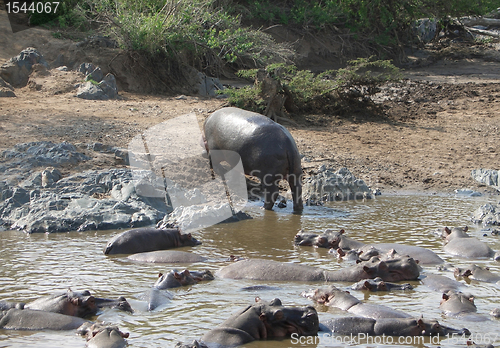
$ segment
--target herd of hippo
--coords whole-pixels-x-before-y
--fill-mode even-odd
[[[321,331],[337,335],[358,334],[396,336],[470,335],[469,329],[441,326],[437,320],[419,317],[385,306],[364,303],[347,291],[337,288],[333,283],[350,282],[352,290],[377,291],[405,291],[413,288],[407,281],[419,281],[430,289],[442,293],[441,307],[443,314],[473,320],[491,320],[475,313],[474,296],[462,292],[463,284],[449,277],[433,274],[421,275],[422,266],[443,264],[443,260],[433,251],[421,247],[391,243],[366,244],[347,237],[345,231],[327,230],[319,234],[300,230],[294,238],[295,245],[328,248],[329,252],[347,261],[348,266],[336,271],[329,271],[310,266],[263,259],[239,259],[232,256],[225,260],[228,264],[215,272],[204,271],[174,270],[160,275],[147,294],[147,307],[149,311],[157,310],[172,297],[168,289],[221,278],[267,281],[324,283],[326,287],[305,291],[301,294],[315,303],[336,308],[350,314],[333,320],[321,321],[314,306],[297,307],[285,306],[278,297],[266,302],[257,297],[254,302],[236,311],[219,325],[205,333],[200,340],[189,344],[179,342],[178,347],[233,347],[257,340],[279,339],[296,336],[316,336]],[[206,121],[204,140],[207,150],[235,150],[241,157],[245,173],[255,175],[262,181],[264,196],[264,209],[272,209],[278,193],[277,179],[286,179],[291,189],[294,212],[303,211],[300,156],[293,138],[285,128],[260,115],[234,108],[224,108],[212,114]],[[0,301],[0,329],[29,330],[75,330],[86,338],[88,347],[125,347],[128,335],[117,327],[88,320],[109,308],[132,312],[132,308],[123,296],[115,300],[95,297],[88,291],[79,292],[68,290],[25,303]],[[205,257],[194,253],[170,249],[182,247],[194,247],[202,243],[189,234],[175,228],[159,229],[150,227],[127,230],[113,237],[104,248],[105,255],[123,255],[135,262],[179,263],[183,264],[207,261]],[[440,233],[445,243],[443,250],[451,255],[469,258],[498,258],[494,251],[484,243],[468,235],[467,228],[445,228]],[[472,263],[469,267],[455,269],[455,276],[486,282],[500,282],[500,276]],[[500,316],[500,310],[492,309],[492,316]]]

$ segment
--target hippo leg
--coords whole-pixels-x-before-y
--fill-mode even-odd
[[[302,191],[301,176],[299,175],[294,174],[290,174],[287,176],[287,180],[289,184],[291,191],[293,203],[293,211],[296,212],[300,212],[303,210]]]

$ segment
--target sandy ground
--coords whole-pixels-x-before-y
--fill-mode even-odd
[[[298,126],[287,126],[295,138],[303,158],[303,169],[311,175],[320,164],[327,164],[337,168],[345,166],[369,185],[387,192],[415,191],[436,192],[451,192],[456,189],[471,188],[484,192],[495,192],[471,180],[471,170],[479,168],[500,169],[499,151],[500,147],[500,64],[496,57],[498,52],[493,49],[489,56],[443,58],[423,67],[405,72],[408,80],[386,86],[376,98],[384,113],[376,116],[359,114],[347,115],[303,115],[296,118]],[[188,96],[184,98],[134,94],[121,91],[119,100],[101,101],[88,101],[74,97],[75,91],[70,87],[83,80],[83,76],[76,73],[51,70],[48,75],[34,73],[28,86],[15,90],[17,97],[0,99],[0,149],[6,149],[17,143],[44,140],[59,142],[86,143],[99,142],[124,148],[132,138],[150,127],[170,118],[189,113],[195,113],[200,121],[225,104],[224,100]],[[54,38],[46,30],[34,29],[11,34],[5,14],[0,14],[0,63],[17,54],[23,47],[34,46],[47,56],[53,57],[68,44]],[[95,160],[87,165],[102,167],[116,165],[110,160]]]

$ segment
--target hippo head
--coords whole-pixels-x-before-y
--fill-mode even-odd
[[[441,325],[437,320],[429,320],[422,317],[418,319],[410,319],[414,321],[414,325],[409,326],[409,332],[405,334],[408,336],[438,336],[436,335],[444,336],[448,334],[470,335],[470,331],[465,328],[459,330],[449,327]]]
[[[417,262],[412,258],[408,256],[402,256],[397,258],[389,259],[382,261],[377,257],[373,257],[369,260],[361,263],[362,267],[368,278],[380,277],[385,281],[416,280],[420,274]]]
[[[97,341],[107,342],[110,347],[110,343],[125,338],[129,338],[129,333],[124,333],[120,331],[118,327],[114,326],[110,326],[103,323],[95,323],[87,322],[77,329],[77,333],[85,337],[87,341],[93,340]]]
[[[464,227],[454,227],[450,230],[448,227],[444,227],[441,231],[441,237],[445,242],[446,243],[453,239],[458,237],[459,238],[469,237],[466,232],[468,231],[468,227],[466,226]]]
[[[338,232],[333,232],[333,230],[329,229],[328,228],[325,232],[325,234],[329,234],[330,235],[329,242],[330,248],[336,249],[339,248],[342,240],[342,237],[346,230],[342,229]]]
[[[304,246],[313,246],[313,243],[315,239],[318,235],[313,233],[307,233],[302,230],[298,230],[300,231],[295,235],[294,240],[295,245]]]
[[[183,234],[182,234],[179,229],[178,234],[179,232],[178,238],[179,236],[179,246],[194,246],[202,244],[202,243],[193,237],[192,237],[191,233]]]
[[[88,290],[81,292],[73,292],[72,290],[68,290],[67,295],[67,302],[70,307],[65,314],[71,315],[83,318],[91,315],[95,315],[98,310],[94,296],[92,296]]]
[[[158,278],[153,286],[159,289],[164,289],[178,287],[182,286],[195,284],[196,280],[191,276],[190,272],[187,269],[180,272],[176,270],[172,270],[166,274],[159,273]]]
[[[260,312],[259,319],[263,322],[266,329],[268,338],[277,338],[288,337],[293,334],[297,334],[303,336],[316,335],[319,329],[319,320],[317,312],[312,306],[300,307],[284,307],[279,299],[275,298],[269,302],[263,302],[260,298],[256,298],[256,302],[260,305]]]
[[[301,293],[301,296],[308,298],[320,304],[339,308],[344,310],[348,310],[351,307],[361,302],[347,291],[344,291],[339,289],[332,285],[331,285],[325,289],[316,289]]]

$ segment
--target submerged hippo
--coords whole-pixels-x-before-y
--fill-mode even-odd
[[[368,279],[362,280],[352,285],[350,288],[354,290],[367,290],[373,292],[380,291],[403,290],[412,290],[413,288],[409,283],[399,284],[388,282],[383,281],[381,277],[378,277],[374,279]]]
[[[207,260],[206,258],[196,254],[182,251],[174,250],[158,250],[156,251],[146,252],[129,255],[127,258],[131,260],[140,262],[159,263],[188,263],[203,262]]]
[[[302,193],[302,172],[300,156],[295,141],[286,128],[274,122],[265,116],[252,112],[232,107],[228,107],[216,111],[207,118],[204,125],[204,133],[205,145],[208,152],[215,150],[230,150],[239,154],[245,174],[254,176],[260,179],[262,187],[265,193],[264,208],[271,211],[278,196],[278,180],[287,180],[291,189],[294,212],[299,212],[303,210]],[[233,166],[238,163],[228,163]]]
[[[82,318],[96,314],[98,310],[94,297],[90,293],[89,291],[75,292],[71,290],[67,290],[66,292],[45,296],[38,299],[25,305],[25,308],[63,314]]]
[[[158,250],[162,250],[186,246],[194,246],[202,243],[192,237],[190,233],[186,234],[182,234],[178,229],[158,229],[150,227],[151,228],[140,228],[129,230],[115,236],[108,242],[104,251],[104,254],[108,255],[115,254],[132,254]]]
[[[124,333],[120,331],[118,327],[109,325],[102,323],[86,323],[77,329],[77,333],[86,338],[87,342],[86,347],[91,348],[123,348],[127,346],[127,341],[124,339],[129,337],[129,333]]]
[[[483,268],[474,264],[468,266],[460,268],[456,268],[454,271],[455,276],[466,277],[473,280],[484,282],[488,282],[492,283],[500,281],[500,275],[492,273],[487,267]]]
[[[190,271],[186,269],[180,272],[173,270],[166,274],[160,273],[157,280],[151,289],[148,296],[148,310],[152,311],[163,304],[167,299],[171,298],[171,294],[163,292],[162,290],[195,284],[201,281],[212,280],[215,278],[209,270],[197,271]]]
[[[353,314],[374,319],[385,318],[407,318],[412,317],[408,314],[383,305],[371,304],[363,303],[348,292],[339,289],[334,286],[330,286],[325,289],[317,289],[302,293],[301,295],[310,299],[320,304],[341,309]]]
[[[233,347],[257,340],[280,339],[291,336],[293,334],[303,336],[316,336],[319,328],[319,322],[318,315],[315,309],[311,306],[303,307],[284,307],[279,299],[274,299],[269,302],[265,302],[256,297],[256,303],[246,307],[234,313],[226,320],[222,324],[203,335],[202,339],[209,347],[216,346]]]
[[[23,309],[26,303],[18,302],[2,301],[4,300],[0,301],[0,311],[5,311],[12,308]]]
[[[95,302],[97,306],[99,309],[108,308],[113,308],[117,309],[131,313],[133,313],[133,310],[130,304],[126,299],[125,297],[121,296],[116,300],[101,298],[95,298]]]
[[[423,284],[433,290],[445,293],[450,290],[457,291],[465,286],[465,285],[455,280],[442,275],[432,274],[428,274],[421,280],[422,284]]]
[[[474,296],[460,292],[450,290],[443,294],[442,299],[440,304],[440,308],[444,311],[446,315],[457,316],[461,315],[465,313],[472,313],[477,311],[477,308],[474,303]]]
[[[421,264],[438,264],[444,262],[437,254],[430,250],[420,247],[394,243],[380,243],[369,245],[349,238],[345,236],[345,230],[341,229],[338,233],[330,229],[318,235],[311,233],[306,233],[300,230],[295,237],[295,244],[305,246],[310,245],[320,247],[326,247],[336,249],[340,248],[343,253],[349,250],[355,250],[358,255],[360,260],[365,260],[369,257],[379,254],[383,254],[393,250],[402,255],[409,255]]]
[[[78,317],[57,313],[38,310],[9,308],[9,310],[0,312],[0,329],[23,330],[74,330],[76,329],[88,321]]]
[[[376,319],[361,317],[344,317],[326,321],[323,325],[329,329],[334,333],[340,335],[357,335],[363,333],[367,335],[374,336],[382,335],[389,336],[444,336],[448,334],[465,335],[470,335],[470,331],[464,328],[459,330],[441,325],[438,321],[425,319],[421,318],[417,319],[411,318],[384,318]]]
[[[463,227],[455,227],[451,230],[446,226],[442,231],[441,236],[443,239],[445,244],[443,248],[444,251],[450,254],[466,258],[489,258],[494,256],[495,252],[485,243],[467,234],[468,228],[467,226]]]
[[[355,282],[365,279],[380,277],[386,281],[392,281],[413,280],[418,278],[419,274],[419,268],[416,262],[410,257],[405,256],[393,260],[381,261],[376,257],[364,262],[336,271],[326,271],[315,267],[291,263],[283,263],[271,260],[255,259],[242,260],[231,264],[222,268],[215,274],[223,278],[264,280],[277,281],[336,281]]]

